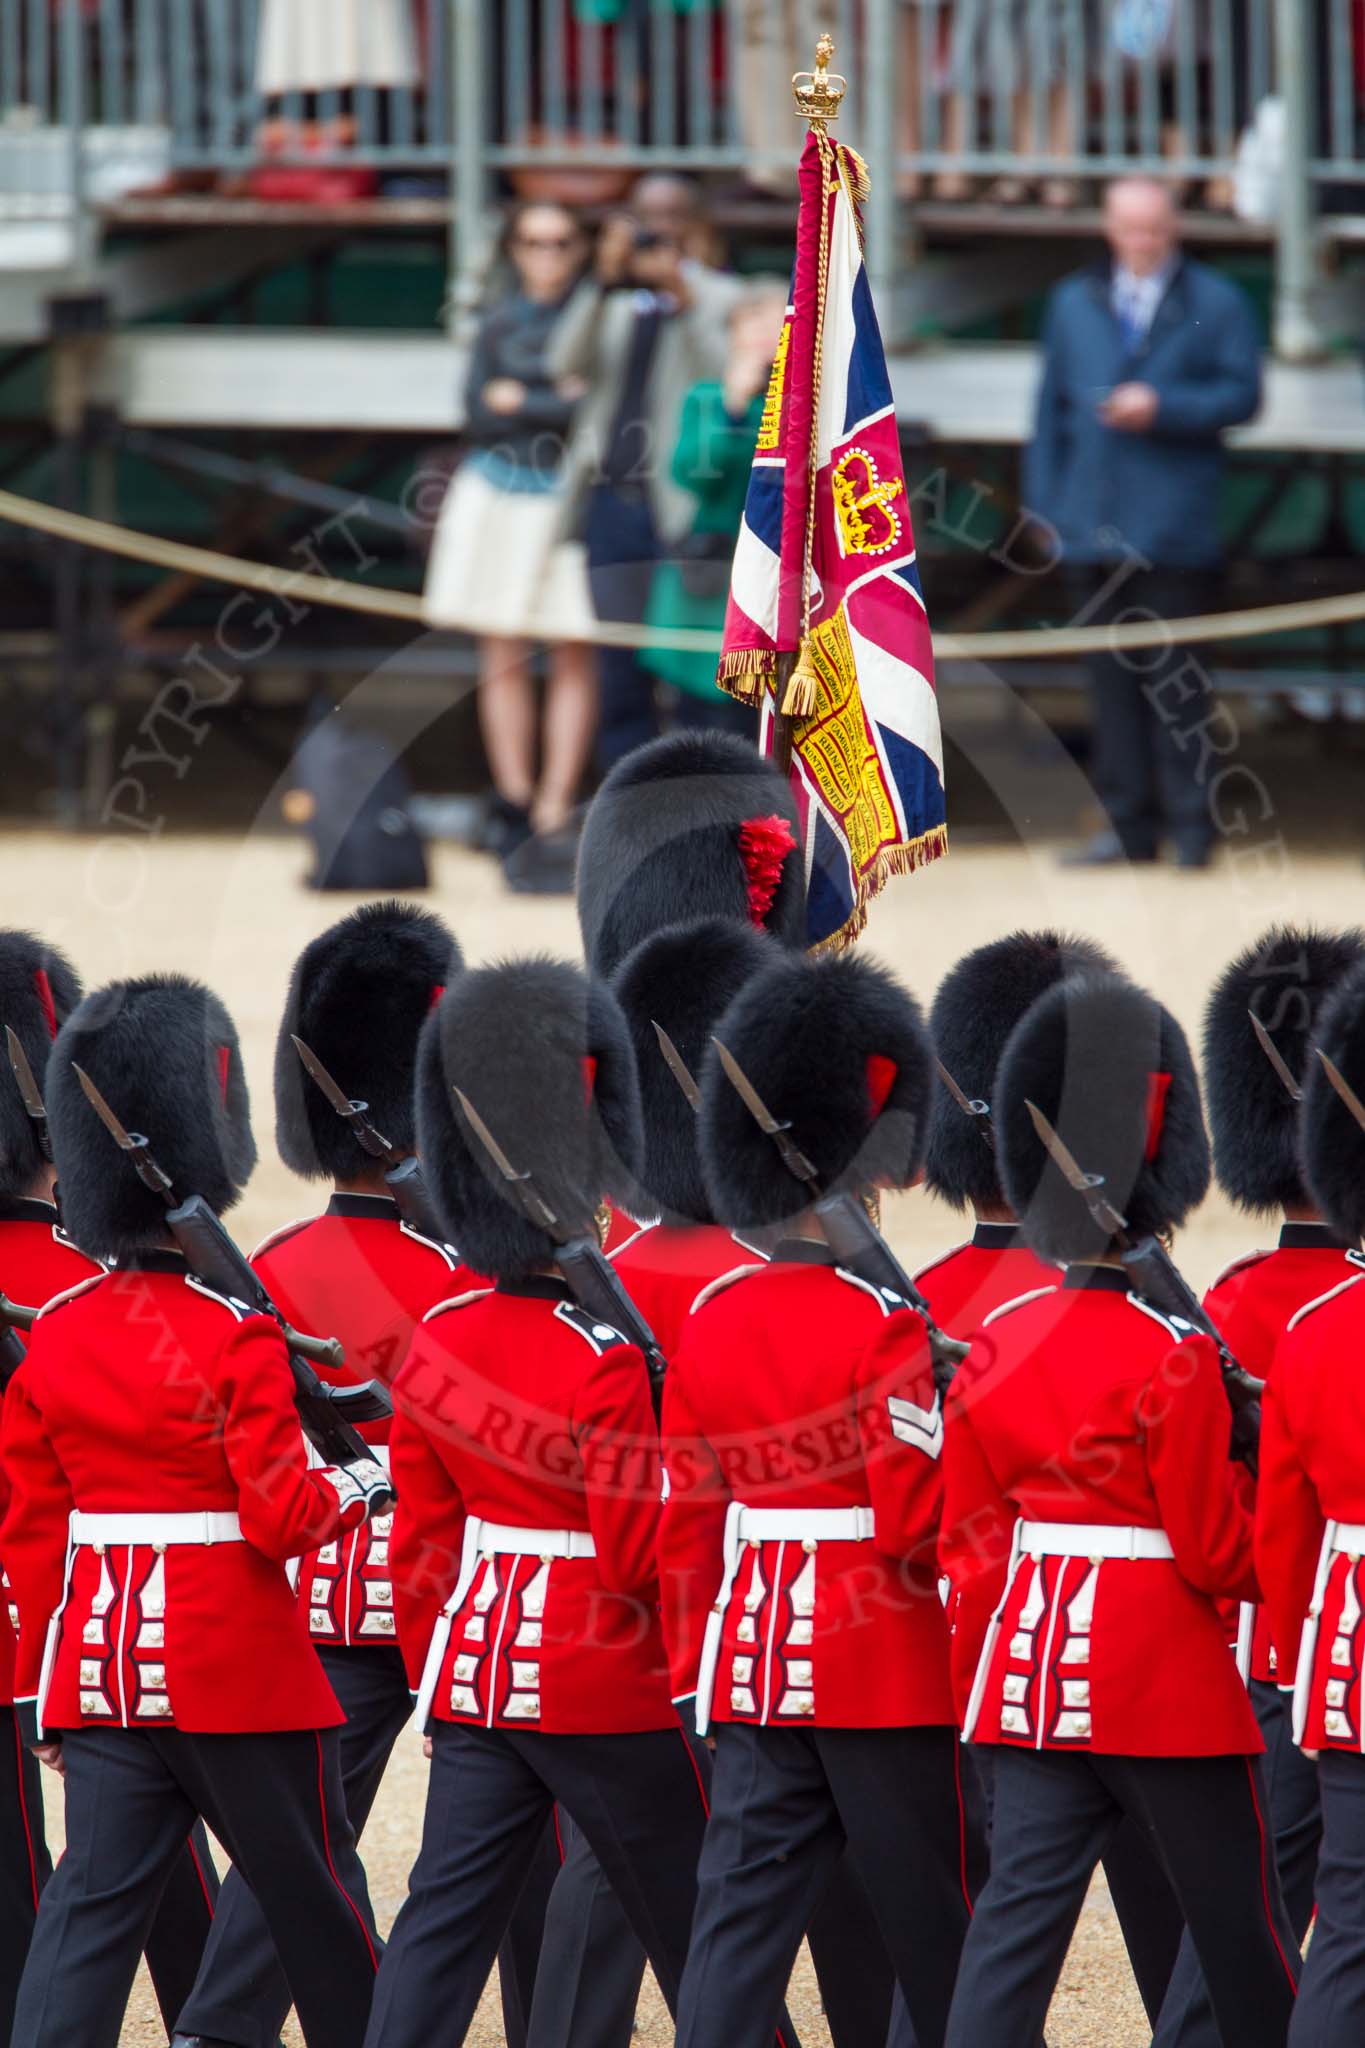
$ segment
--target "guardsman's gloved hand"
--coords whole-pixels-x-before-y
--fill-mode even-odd
[[[366,1458],[333,1469],[332,1477],[341,1507],[345,1510],[358,1500],[364,1501],[366,1517],[386,1511],[392,1500],[393,1489],[389,1474],[377,1460]]]

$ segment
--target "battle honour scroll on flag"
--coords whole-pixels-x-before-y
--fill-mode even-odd
[[[773,754],[779,712],[791,717],[791,780],[802,823],[810,946],[851,944],[866,923],[868,904],[889,876],[916,868],[947,851],[943,760],[929,623],[922,591],[890,382],[864,261],[861,212],[868,185],[862,160],[815,123],[801,156],[796,258],[790,302],[774,360],[734,560],[718,683],[733,696],[760,706],[762,749]],[[789,679],[782,655],[799,656]]]

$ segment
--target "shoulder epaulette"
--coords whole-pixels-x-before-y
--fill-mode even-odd
[[[301,1232],[317,1221],[319,1217],[306,1217],[293,1220],[277,1228],[266,1236],[249,1255],[249,1261],[253,1263],[260,1257]]]
[[[461,1262],[456,1248],[429,1236],[405,1220],[400,1225],[401,1234],[413,1242],[436,1253],[451,1271],[458,1270]]]
[[[84,1278],[50,1298],[38,1311],[38,1318],[42,1317],[83,1295],[107,1276],[103,1269]]]
[[[1326,1292],[1301,1306],[1291,1318],[1286,1327],[1288,1331],[1294,1330],[1312,1313],[1356,1286],[1365,1278],[1365,1272],[1356,1272]]]
[[[688,1314],[694,1314],[719,1293],[744,1279],[768,1271],[768,1265],[762,1262],[749,1262],[731,1269],[704,1285],[692,1302]]]
[[[494,1291],[492,1287],[483,1287],[468,1290],[459,1295],[437,1302],[425,1312],[422,1318],[423,1324],[428,1323],[445,1313],[457,1310],[485,1298]]]
[[[611,1250],[607,1255],[613,1261],[624,1251],[635,1244],[643,1237],[658,1228],[658,1219],[638,1225],[629,1236]]]
[[[897,1311],[911,1306],[906,1297],[894,1288],[877,1286],[845,1267],[835,1267],[836,1277],[872,1298],[877,1304],[883,1316],[888,1317]]]
[[[217,1303],[228,1310],[239,1323],[250,1314],[258,1312],[252,1310],[249,1305],[236,1298],[225,1295],[207,1285],[192,1274],[186,1274],[185,1279],[186,1285],[204,1298]]]
[[[594,1317],[575,1302],[561,1301],[555,1305],[554,1315],[559,1322],[572,1329],[599,1355],[613,1348],[626,1345],[631,1341],[613,1326]]]
[[[1268,1250],[1262,1249],[1245,1254],[1234,1260],[1216,1276],[1209,1290],[1210,1294],[1240,1273],[1266,1261],[1272,1255]]]
[[[917,1270],[912,1277],[917,1284],[923,1279],[933,1273],[953,1259],[961,1252],[972,1247],[970,1239],[950,1248]]]
[[[1031,1290],[1000,1305],[985,1317],[981,1325],[983,1329],[989,1327],[1010,1313],[1032,1302],[1058,1292],[1057,1286],[1045,1286]]]

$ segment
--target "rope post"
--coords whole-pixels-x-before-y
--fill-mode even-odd
[[[451,339],[466,340],[480,293],[485,201],[485,98],[490,87],[478,59],[481,42],[481,0],[438,0],[450,8],[451,177],[446,326]]]

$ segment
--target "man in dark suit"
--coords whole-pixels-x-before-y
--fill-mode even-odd
[[[1250,305],[1238,287],[1180,251],[1171,194],[1154,180],[1131,178],[1112,184],[1105,198],[1108,263],[1065,279],[1050,297],[1043,339],[1044,368],[1034,436],[1025,460],[1025,495],[1029,507],[1056,527],[1074,582],[1078,624],[1180,618],[1206,609],[1222,557],[1217,510],[1224,430],[1253,416],[1260,402],[1259,341]],[[1206,866],[1214,834],[1201,770],[1208,757],[1197,732],[1209,709],[1205,669],[1179,646],[1172,644],[1095,656],[1087,669],[1094,711],[1094,779],[1110,828],[1067,859],[1084,865],[1154,860],[1167,833],[1181,867]]]

